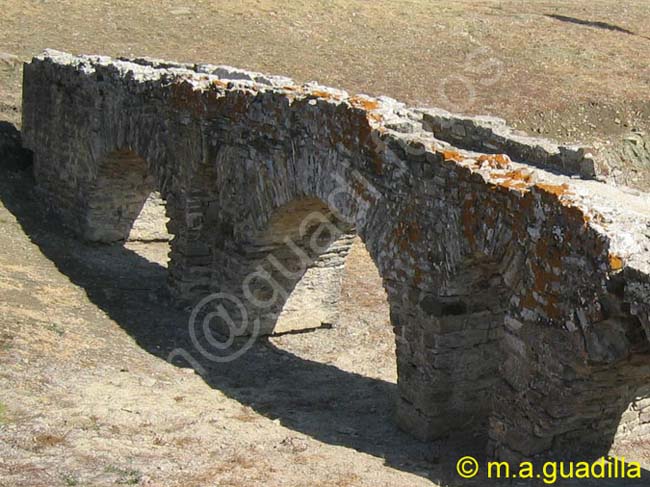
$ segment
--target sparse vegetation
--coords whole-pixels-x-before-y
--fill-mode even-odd
[[[70,487],[74,487],[80,485],[79,482],[76,477],[75,477],[71,475],[63,475],[63,480],[66,486]]]
[[[61,444],[65,441],[65,437],[60,435],[49,433],[43,433],[35,436],[34,439],[35,449],[42,449],[57,446]]]
[[[140,481],[142,477],[142,473],[137,470],[130,468],[125,469],[117,467],[113,465],[108,465],[105,469],[105,473],[113,474],[118,477],[115,483],[121,485],[137,485]]]
[[[46,329],[55,333],[60,336],[62,336],[65,334],[65,330],[59,325],[55,323],[50,323],[46,325]]]
[[[6,424],[8,420],[7,415],[7,409],[5,405],[1,402],[0,403],[0,425]]]

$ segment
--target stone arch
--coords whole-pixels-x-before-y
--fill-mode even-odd
[[[344,264],[355,234],[353,226],[337,218],[325,204],[316,198],[303,197],[292,201],[270,212],[269,218],[262,228],[247,232],[237,240],[218,241],[213,248],[213,273],[210,280],[210,291],[214,293],[229,293],[246,307],[247,323],[240,328],[241,333],[253,333],[253,323],[259,319],[259,327],[254,332],[263,335],[295,329],[315,328],[333,324],[337,316],[337,307]],[[298,318],[293,315],[298,305],[310,310],[311,315],[300,314]],[[277,330],[278,321],[283,322],[283,328]],[[296,319],[307,321],[295,324]]]
[[[85,240],[102,243],[123,242],[127,239],[146,202],[153,200],[153,204],[163,206],[170,247],[168,266],[168,285],[172,291],[178,291],[180,282],[196,282],[197,268],[204,264],[205,258],[197,238],[197,226],[201,225],[202,219],[198,216],[203,207],[198,206],[195,194],[184,187],[184,179],[188,173],[176,167],[175,161],[188,160],[187,166],[192,168],[194,161],[186,146],[195,142],[192,136],[180,130],[161,148],[155,147],[151,140],[164,137],[166,131],[155,125],[151,126],[137,116],[118,124],[123,133],[113,130],[106,130],[112,137],[93,142],[99,147],[119,147],[105,150],[105,156],[93,157],[87,180],[78,182],[75,210],[76,220],[71,225]]]
[[[504,318],[511,294],[508,275],[519,272],[521,250],[513,242],[512,217],[498,207],[508,195],[486,193],[480,180],[444,164],[425,180],[443,180],[423,199],[417,181],[396,181],[397,194],[382,193],[385,177],[376,171],[379,163],[388,174],[401,162],[397,153],[388,147],[379,161],[361,149],[348,155],[314,132],[285,144],[259,140],[235,124],[207,156],[207,163],[199,166],[191,187],[196,195],[197,226],[193,244],[203,261],[193,269],[195,280],[186,282],[187,298],[194,301],[203,293],[235,293],[238,300],[249,304],[252,298],[244,292],[252,274],[268,284],[254,289],[278,305],[274,310],[262,305],[266,318],[247,306],[246,315],[262,319],[262,333],[269,333],[287,299],[278,299],[268,281],[278,282],[281,292],[291,291],[305,270],[287,279],[279,269],[295,269],[296,256],[306,248],[315,231],[299,232],[300,224],[314,209],[345,236],[354,229],[362,239],[380,274],[387,293],[391,320],[396,336],[399,398],[397,416],[402,428],[422,438],[442,437],[449,432],[482,428],[485,434],[491,409],[492,391],[497,386]],[[451,184],[461,177],[476,190],[477,212]],[[341,262],[347,250],[343,243],[333,262]],[[308,268],[330,251],[308,257]],[[288,235],[299,245],[287,247],[285,239]],[[286,118],[306,119],[306,114],[295,113]],[[487,230],[478,224],[490,220],[494,225]],[[293,107],[294,111],[311,110],[311,105]],[[315,125],[326,124],[317,111]],[[269,256],[279,249],[281,255],[270,262]],[[228,317],[237,320],[237,309],[231,309]],[[266,280],[259,265],[266,262]],[[249,326],[239,332],[251,332]]]

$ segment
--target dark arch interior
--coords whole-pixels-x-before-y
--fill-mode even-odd
[[[85,214],[82,218],[83,235],[86,240],[104,243],[127,240],[135,222],[150,196],[156,190],[154,178],[148,172],[147,162],[130,149],[119,149],[107,155],[99,165],[99,169],[87,200],[88,204]]]
[[[335,326],[339,318],[339,303],[346,262],[353,245],[364,247],[356,235],[354,227],[338,218],[325,203],[316,198],[303,197],[294,200],[272,211],[262,228],[245,232],[245,236],[237,239],[220,239],[218,234],[214,240],[211,288],[212,293],[227,293],[240,305],[230,307],[231,318],[241,321],[241,308],[245,309],[245,326],[241,330],[242,334],[259,334],[264,335],[299,332]],[[365,251],[364,258],[370,259]]]
[[[244,294],[255,298],[246,300],[266,315],[263,332],[288,332],[306,329],[331,326],[337,321],[337,303],[339,299],[344,266],[355,234],[353,227],[337,219],[327,207],[317,199],[305,198],[293,201],[276,210],[272,215],[267,227],[242,246],[247,268],[258,273],[246,283]]]

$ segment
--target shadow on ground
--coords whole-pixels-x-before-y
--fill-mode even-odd
[[[387,466],[424,477],[444,486],[505,485],[544,485],[540,479],[536,484],[529,481],[488,482],[485,478],[461,480],[455,471],[456,460],[463,455],[473,455],[483,462],[484,441],[480,438],[452,438],[436,443],[418,441],[398,430],[393,419],[393,407],[396,391],[394,384],[341,370],[333,366],[304,359],[261,339],[236,361],[220,363],[205,359],[196,351],[188,332],[189,310],[176,308],[166,292],[166,269],[119,245],[91,245],[82,243],[63,230],[56,220],[37,204],[28,153],[15,146],[17,130],[0,121],[0,198],[5,206],[17,219],[27,236],[73,283],[84,288],[90,300],[134,338],[140,347],[162,360],[168,360],[171,354],[178,358],[172,363],[179,367],[188,367],[189,363],[174,351],[184,349],[190,354],[205,383],[269,418],[278,419],[282,425],[325,443],[346,447],[384,459]],[[563,481],[562,485],[622,485],[635,486],[648,485],[650,472],[644,471],[642,480],[631,482],[608,480],[592,483]]]
[[[556,14],[545,14],[546,17],[560,21],[595,28],[617,32],[640,37],[650,40],[650,38],[636,33],[632,31],[610,23],[599,21],[592,21]]]

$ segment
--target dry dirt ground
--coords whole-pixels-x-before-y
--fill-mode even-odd
[[[165,293],[166,243],[129,243],[125,246],[85,246],[60,230],[54,218],[40,213],[29,172],[0,161],[0,486],[141,485],[164,486],[375,486],[462,485],[451,471],[457,455],[480,451],[482,439],[456,439],[443,443],[421,443],[398,431],[392,420],[396,378],[393,339],[379,278],[359,243],[348,261],[341,304],[342,318],[335,328],[273,337],[257,344],[239,360],[224,365],[202,360],[203,376],[195,374],[182,359],[167,363],[170,352],[179,346],[192,350],[187,334],[188,310],[175,308]],[[413,104],[438,106],[456,111],[496,114],[525,130],[561,139],[616,144],[633,132],[650,129],[649,73],[650,17],[647,1],[426,0],[321,2],[253,0],[230,1],[30,1],[0,0],[0,120],[20,125],[20,63],[48,47],[80,53],[157,57],[185,61],[227,64],[329,84],[357,92],[390,95]],[[632,183],[648,188],[650,172],[630,161]],[[650,466],[648,450],[629,445],[619,453]]]

